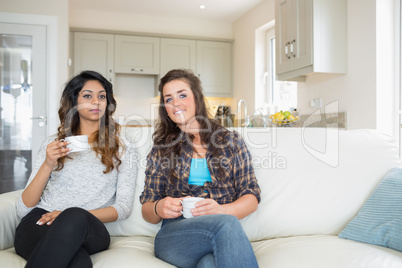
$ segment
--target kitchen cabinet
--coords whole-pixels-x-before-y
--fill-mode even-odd
[[[95,70],[102,74],[113,82],[115,74],[137,74],[156,75],[163,77],[169,70],[179,68],[191,69],[201,80],[205,96],[216,97],[232,97],[232,43],[225,41],[208,41],[180,38],[166,38],[128,35],[82,32],[72,32],[74,41],[73,52],[73,72],[76,74],[83,70]]]
[[[74,32],[73,37],[74,46],[73,53],[73,71],[75,75],[84,70],[93,70],[98,72],[104,76],[110,81],[113,82],[113,77],[114,73],[113,69],[114,61],[113,63],[114,55],[114,36],[111,34],[89,33],[79,32]]]
[[[181,39],[161,38],[161,44],[160,67],[160,77],[162,77],[170,70],[180,68],[189,69],[194,72],[196,69],[196,41],[194,40]]]
[[[218,97],[232,97],[232,90],[231,86],[232,74],[232,47],[231,43],[214,41],[197,41],[196,66],[196,73],[201,80],[205,96]]]
[[[115,51],[114,55],[115,73],[138,74],[146,74],[157,75],[159,74],[160,58],[160,38],[158,37],[135,36],[127,35],[115,35]]]
[[[276,22],[275,26],[276,40],[276,72],[278,80],[289,80],[304,81],[306,75],[317,73],[347,73],[347,0],[275,0],[275,18]]]
[[[232,67],[231,43],[218,41],[205,41],[185,39],[177,39],[161,38],[161,69],[160,76],[163,77],[169,70],[179,68],[191,69],[201,80],[203,87],[204,95],[212,97],[232,97],[231,81]]]

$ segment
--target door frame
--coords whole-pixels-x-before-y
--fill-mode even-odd
[[[51,116],[52,111],[57,111],[59,102],[57,100],[59,99],[58,84],[57,86],[58,77],[57,68],[58,64],[57,59],[57,31],[58,25],[56,16],[37,15],[5,12],[0,12],[0,22],[3,23],[19,24],[32,25],[45,26],[46,30],[46,94],[46,113],[47,120],[46,131],[47,135],[57,129],[58,124],[58,120],[57,116]],[[32,158],[32,165],[35,161],[37,152],[33,147]]]

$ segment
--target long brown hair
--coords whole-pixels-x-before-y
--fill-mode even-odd
[[[119,149],[122,145],[122,144],[118,135],[120,132],[120,126],[112,117],[116,108],[116,101],[113,95],[113,87],[111,83],[99,73],[92,71],[83,71],[68,82],[62,94],[60,105],[58,112],[60,123],[58,129],[57,140],[64,139],[65,137],[79,134],[80,122],[79,114],[77,108],[77,101],[79,93],[88,81],[97,81],[101,83],[106,92],[106,100],[107,102],[106,111],[100,122],[100,129],[93,134],[96,142],[92,146],[92,148],[100,158],[102,163],[106,168],[104,173],[110,173],[115,167],[117,170],[121,163],[119,153]],[[56,170],[58,171],[63,169],[66,157],[59,158]]]
[[[159,117],[153,137],[154,145],[158,145],[158,147],[161,151],[161,156],[167,158],[169,163],[169,178],[172,184],[178,179],[174,173],[174,168],[176,164],[177,155],[179,157],[181,150],[181,144],[179,141],[182,137],[187,135],[188,139],[192,141],[194,137],[193,135],[182,132],[180,128],[170,118],[167,113],[164,102],[163,89],[166,84],[175,80],[181,80],[188,84],[194,96],[195,106],[195,118],[200,126],[200,133],[201,143],[209,147],[213,157],[219,157],[220,148],[210,141],[213,133],[219,136],[226,135],[228,131],[211,118],[206,106],[200,79],[189,70],[181,69],[175,69],[168,72],[160,81],[159,87],[158,89],[160,93]],[[219,167],[219,176],[223,176],[223,171],[222,167]]]

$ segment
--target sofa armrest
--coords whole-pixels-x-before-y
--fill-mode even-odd
[[[21,194],[22,190],[18,190],[20,191],[16,191],[0,194],[0,250],[2,250],[13,247],[14,243],[14,237],[16,228],[19,223],[19,220],[16,214],[16,206],[18,198]]]

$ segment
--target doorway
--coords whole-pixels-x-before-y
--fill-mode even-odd
[[[0,193],[7,192],[24,188],[32,169],[33,155],[36,155],[41,143],[46,136],[46,80],[46,26],[9,23],[0,23]]]

